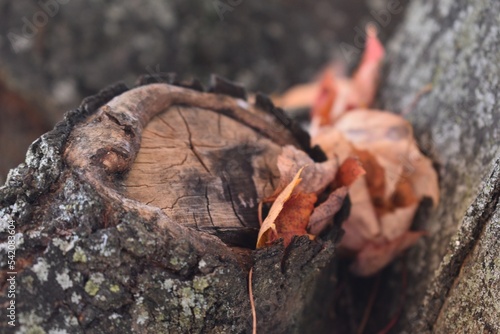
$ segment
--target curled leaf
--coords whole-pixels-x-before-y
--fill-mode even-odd
[[[318,194],[327,189],[338,187],[323,203],[316,205],[309,217],[308,232],[317,235],[332,221],[333,213],[339,209],[348,187],[352,205],[350,216],[344,224],[345,234],[339,247],[354,255],[355,259],[352,269],[360,275],[369,275],[379,270],[401,252],[417,241],[424,233],[409,231],[418,205],[424,197],[430,197],[436,206],[439,200],[438,173],[433,169],[431,160],[422,155],[414,138],[411,124],[400,116],[386,111],[367,109],[373,102],[377,88],[381,64],[385,51],[379,40],[374,26],[367,26],[366,46],[360,64],[351,78],[337,76],[331,67],[325,70],[317,82],[293,88],[285,94],[286,98],[280,101],[285,109],[291,100],[312,107],[310,131],[313,143],[321,146],[329,159],[324,165],[314,163],[304,154],[297,153],[291,148],[284,149],[283,154],[278,160],[278,167],[282,175],[277,194],[283,190],[301,165],[313,166],[311,172],[295,191]]]
[[[275,103],[283,108],[311,107],[311,134],[316,134],[320,127],[333,123],[347,111],[359,108],[366,108],[372,103],[375,96],[379,79],[380,70],[385,51],[377,36],[377,32],[375,26],[367,26],[367,30],[366,46],[359,66],[355,72],[352,78],[348,78],[336,76],[334,69],[331,65],[323,72],[319,81],[312,83],[293,87],[280,97],[275,99]]]
[[[336,83],[334,75],[331,69],[327,69],[323,74],[316,97],[312,106],[311,117],[313,123],[311,127],[317,127],[326,125],[330,124],[331,120],[330,115],[333,104],[334,104],[337,91]]]
[[[256,248],[260,248],[264,246],[272,239],[277,237],[277,232],[275,222],[278,216],[283,209],[284,205],[289,199],[295,187],[301,182],[300,175],[303,169],[303,167],[298,170],[298,171],[294,177],[291,181],[283,190],[277,197],[272,206],[268,215],[262,224],[259,231]]]
[[[380,69],[385,52],[383,47],[377,36],[377,29],[372,25],[368,25],[366,29],[367,35],[365,50],[359,67],[354,74],[352,80],[352,88],[357,95],[356,104],[352,107],[363,107],[365,108],[371,105],[375,96],[378,84],[380,73]]]
[[[381,230],[379,221],[367,186],[365,177],[362,177],[352,184],[349,190],[349,193],[351,201],[351,211],[347,220],[343,224],[343,229],[345,230],[345,234],[341,241],[341,248],[343,248],[356,252],[363,248],[367,241],[372,240],[380,236]]]
[[[280,183],[272,197],[263,200],[266,202],[273,201],[269,214],[262,224],[257,243],[257,249],[280,238],[284,238],[284,245],[287,246],[295,235],[308,235],[312,239],[323,231],[333,220],[334,215],[339,211],[347,194],[347,187],[341,187],[332,192],[331,187],[338,171],[338,161],[330,160],[320,163],[316,163],[305,153],[292,146],[285,146],[277,161],[277,166],[280,172]],[[343,165],[344,170],[351,168],[351,173],[361,176],[362,168],[354,161],[349,160]],[[317,203],[318,195],[330,192],[326,200],[319,204]]]
[[[280,183],[276,191],[280,192],[290,181],[297,172],[301,166],[307,166],[307,173],[303,173],[303,182],[298,186],[297,191],[308,193],[320,194],[334,179],[338,168],[338,162],[334,160],[330,160],[320,163],[316,163],[304,152],[299,150],[293,146],[285,146],[277,161],[277,166],[280,172]]]
[[[439,192],[437,175],[430,160],[421,154],[413,137],[413,132],[410,124],[398,115],[376,110],[354,110],[345,114],[332,125],[321,129],[313,141],[324,149],[329,158],[336,157],[339,151],[346,162],[349,156],[357,156],[367,174],[351,184],[349,191],[352,205],[350,216],[343,226],[346,233],[339,246],[356,254],[356,273],[363,274],[371,273],[380,269],[405,248],[400,245],[409,245],[409,237],[416,238],[422,234],[408,234],[418,205],[424,196],[432,198],[435,206],[439,200]],[[337,178],[344,178],[343,167],[340,167]],[[366,247],[374,252],[367,255]],[[402,236],[408,236],[405,240]]]
[[[366,172],[359,162],[359,160],[352,157],[348,157],[342,164],[336,176],[335,181],[336,185],[348,187],[349,186],[362,176],[366,174]]]
[[[317,196],[312,193],[307,194],[305,193],[297,193],[290,198],[285,204],[283,209],[276,219],[275,223],[278,237],[283,238],[285,248],[290,243],[293,237],[297,235],[299,236],[308,234],[307,229],[306,229],[310,219],[311,214],[313,211],[315,202],[317,201]],[[312,240],[315,236],[309,235]],[[271,237],[270,242],[274,241]]]
[[[345,198],[347,194],[347,187],[341,187],[332,192],[327,199],[327,200],[314,209],[314,211],[311,216],[308,225],[308,229],[310,233],[314,235],[318,235],[331,223],[334,216],[340,209],[342,207]]]
[[[388,242],[372,243],[368,243],[356,256],[354,261],[351,266],[351,271],[360,276],[368,276],[372,275],[391,262],[393,258],[416,243],[422,236],[426,234],[425,232],[412,232],[408,231],[396,239]]]

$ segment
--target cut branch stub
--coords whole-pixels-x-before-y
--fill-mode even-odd
[[[251,328],[251,313],[247,287],[248,269],[253,266],[254,297],[259,325],[273,332],[286,332],[305,325],[303,314],[311,309],[313,292],[324,268],[335,256],[334,238],[338,235],[338,225],[334,226],[326,242],[311,241],[306,237],[293,239],[285,252],[282,242],[253,252],[257,234],[257,200],[273,191],[273,183],[278,174],[275,161],[284,145],[296,145],[318,161],[325,158],[320,149],[309,149],[309,137],[292,122],[264,96],[256,95],[256,105],[246,103],[244,91],[218,78],[209,93],[203,93],[198,83],[149,83],[127,91],[123,85],[112,87],[84,100],[80,107],[67,113],[64,120],[30,147],[26,162],[10,173],[6,186],[0,188],[0,219],[14,222],[19,242],[16,251],[16,314],[20,318],[21,331],[52,332],[63,328],[73,333],[94,332],[150,332],[203,333],[209,330],[213,332],[248,332]],[[7,282],[7,240],[5,232],[1,237],[0,281]],[[7,288],[0,295],[0,303],[8,303]],[[6,321],[0,321],[0,332],[9,326]]]
[[[218,94],[217,85],[223,85],[226,91],[229,83],[218,78],[209,93],[163,83],[153,83],[133,89],[116,97],[72,131],[65,153],[67,162],[82,171],[92,183],[111,196],[121,196],[135,201],[129,201],[131,206],[137,201],[148,206],[161,209],[166,216],[183,226],[216,235],[229,245],[253,247],[258,232],[257,205],[261,199],[272,194],[279,177],[276,161],[282,146],[291,144],[309,151],[309,137],[262,97],[258,96],[256,105],[249,104],[241,93],[236,97]]]

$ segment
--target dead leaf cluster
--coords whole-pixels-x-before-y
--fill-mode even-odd
[[[323,178],[329,182],[337,178],[349,180],[349,192],[352,204],[351,214],[343,226],[345,234],[339,247],[354,258],[351,268],[355,274],[366,276],[373,274],[388,264],[396,256],[416,242],[426,232],[409,230],[417,209],[423,197],[430,197],[436,206],[439,200],[438,178],[431,161],[421,153],[413,136],[412,125],[400,116],[384,110],[368,109],[375,97],[384,50],[376,35],[376,28],[368,27],[366,46],[360,65],[351,78],[336,77],[331,69],[326,70],[319,81],[293,88],[276,101],[282,108],[311,107],[311,132],[313,143],[321,146],[330,160],[320,165],[328,166],[334,162],[340,165],[339,169],[315,168],[307,178],[300,181],[301,166],[307,165],[302,161],[286,160],[287,169],[282,180],[288,182],[293,178],[289,175],[300,169],[287,191],[288,196],[276,197],[285,203],[276,215],[278,223],[282,220],[291,221],[290,211],[301,212],[302,227],[308,219],[307,232],[316,236],[327,223],[321,219],[330,219],[330,213],[322,215],[321,205],[314,208],[315,197],[321,188],[309,187],[309,192],[299,195],[294,191],[300,183],[302,189],[308,188],[309,182],[319,185],[318,180]],[[343,186],[334,191],[331,196],[344,199],[347,188]],[[358,175],[360,169],[348,168],[355,157],[362,165],[364,172]],[[280,227],[274,236],[279,236],[280,229],[288,236],[298,231],[291,231],[286,227]],[[274,238],[261,240],[260,247]],[[268,216],[263,225],[269,224]],[[332,204],[332,210],[339,209]]]
[[[280,172],[280,183],[271,197],[267,198],[262,202],[273,202],[266,219],[262,222],[257,242],[257,248],[263,247],[270,244],[279,238],[283,238],[285,247],[289,244],[294,236],[308,235],[312,240],[323,231],[333,220],[334,215],[339,211],[347,194],[347,188],[353,180],[353,175],[362,175],[364,172],[358,163],[352,159],[348,159],[339,167],[338,162],[333,159],[320,163],[316,163],[305,153],[292,146],[285,146],[278,160],[277,166]],[[328,193],[326,199],[319,204],[318,196]]]

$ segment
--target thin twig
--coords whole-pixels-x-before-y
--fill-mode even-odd
[[[381,274],[379,273],[372,289],[362,320],[358,328],[357,333],[358,334],[362,334],[364,331],[372,311],[376,298],[381,280]]]
[[[257,332],[257,320],[255,306],[253,297],[252,286],[252,280],[253,268],[251,268],[249,272],[248,281],[248,288],[250,301],[252,313],[252,320],[253,318],[252,327],[252,334],[256,334]]]
[[[407,281],[407,270],[406,261],[403,261],[403,266],[401,276],[402,276],[401,295],[400,304],[396,313],[389,322],[383,329],[378,332],[378,334],[388,334],[389,332],[397,323],[404,307],[406,299]]]

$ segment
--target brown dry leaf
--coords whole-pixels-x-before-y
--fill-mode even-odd
[[[335,214],[339,211],[343,204],[348,191],[347,187],[341,187],[332,192],[329,196],[326,201],[317,206],[310,217],[309,222],[307,226],[309,232],[314,235],[318,235],[329,225],[333,218]]]
[[[378,203],[384,203],[385,185],[385,171],[381,165],[377,161],[377,160],[373,154],[366,150],[354,149],[353,152],[359,159],[363,168],[366,172],[366,180],[369,193],[375,206],[378,206]]]
[[[338,172],[335,178],[335,184],[342,187],[347,187],[354,183],[361,176],[366,174],[365,169],[361,165],[359,160],[353,157],[349,157],[344,161],[340,167]]]
[[[311,117],[313,121],[313,126],[323,126],[328,124],[331,122],[330,115],[331,109],[335,101],[337,90],[335,78],[333,73],[331,69],[327,69],[323,74],[316,97],[312,106]]]
[[[285,146],[277,160],[277,166],[280,172],[280,183],[272,197],[263,200],[265,202],[274,201],[269,214],[262,224],[257,243],[257,249],[279,238],[283,238],[286,247],[294,235],[307,235],[309,229],[312,234],[308,235],[312,238],[320,233],[332,221],[333,217],[339,210],[347,193],[347,187],[342,187],[332,192],[326,200],[315,208],[317,196],[325,191],[328,187],[332,185],[338,170],[338,164],[336,160],[328,160],[322,163],[316,163],[304,152],[299,150],[292,146]],[[363,170],[353,158],[343,165],[344,172],[356,175],[361,175]]]
[[[366,29],[367,35],[365,50],[359,67],[352,77],[352,89],[356,92],[357,98],[355,107],[369,107],[373,102],[377,89],[382,61],[384,57],[385,51],[383,46],[377,37],[377,29],[372,25],[368,25]]]
[[[301,84],[293,87],[286,91],[283,95],[279,96],[273,97],[273,102],[274,104],[283,108],[289,108],[289,109],[310,107],[313,102],[317,97],[320,87],[320,83],[316,82],[305,84]]]
[[[380,216],[379,217],[381,229],[381,235],[383,235],[386,240],[393,240],[397,238],[409,230],[413,221],[414,216],[418,207],[418,201],[410,206],[397,208],[393,211]]]
[[[313,140],[313,144],[319,144],[326,152],[329,158],[336,156],[338,150],[344,159],[350,156],[357,156],[367,174],[352,184],[349,191],[352,204],[350,216],[343,226],[346,233],[339,247],[361,255],[360,259],[366,259],[366,247],[376,252],[370,255],[370,260],[357,261],[355,267],[358,274],[369,273],[380,269],[404,249],[397,243],[409,240],[400,238],[407,235],[417,238],[421,234],[408,234],[418,205],[424,196],[431,197],[435,206],[439,200],[439,191],[437,173],[432,167],[432,162],[421,154],[414,139],[411,125],[401,117],[387,112],[375,110],[353,110],[339,118],[332,126],[322,128]],[[340,167],[338,178],[342,175],[342,167]]]
[[[418,240],[424,232],[409,232],[416,210],[423,197],[430,197],[435,207],[439,201],[439,190],[437,172],[433,169],[431,160],[422,155],[413,136],[413,126],[400,116],[386,111],[367,109],[375,97],[384,50],[376,35],[376,29],[371,25],[367,29],[366,47],[359,66],[351,78],[336,76],[331,67],[323,72],[321,79],[314,83],[292,89],[287,93],[282,106],[287,107],[287,101],[299,101],[312,107],[310,131],[313,137],[313,144],[319,144],[330,160],[323,166],[315,165],[306,155],[302,156],[288,148],[277,162],[282,178],[277,194],[288,184],[300,166],[309,164],[315,169],[295,191],[313,192],[317,194],[330,185],[332,173],[325,181],[323,169],[334,170],[333,160],[340,164],[333,185],[338,186],[348,186],[352,204],[350,218],[344,223],[345,235],[340,246],[357,256],[352,270],[361,275],[369,275],[379,270],[388,263],[398,254]],[[345,188],[340,188],[311,212],[308,231],[317,235],[331,220],[331,212],[337,211],[343,200]],[[357,157],[363,168],[358,163],[353,157]]]
[[[362,177],[352,184],[349,190],[349,193],[351,201],[351,211],[348,219],[343,224],[343,229],[345,230],[345,234],[341,241],[341,247],[356,252],[363,248],[367,241],[377,238],[381,232],[380,224],[367,187],[365,177]]]
[[[385,172],[385,189],[384,198],[387,198],[394,192],[399,175],[402,175],[405,165],[411,163],[408,159],[411,147],[414,143],[412,129],[410,124],[400,116],[388,112],[371,110],[355,110],[346,114],[334,125],[356,149],[368,151],[375,157],[377,162]]]
[[[417,198],[428,197],[432,198],[434,209],[439,202],[440,196],[438,178],[437,174],[433,166],[432,161],[424,156],[420,156],[413,160],[413,169],[412,173],[408,177],[409,181]]]
[[[411,206],[415,205],[419,203],[422,196],[418,196],[415,192],[410,180],[404,177],[400,177],[395,190],[390,199],[384,203],[380,208],[380,216],[381,216],[398,208],[402,208]]]
[[[296,186],[301,182],[300,175],[303,169],[303,167],[298,170],[298,171],[294,177],[291,181],[283,190],[277,197],[272,206],[268,215],[262,224],[259,231],[256,248],[260,248],[266,245],[267,242],[273,238],[274,241],[277,236],[277,232],[275,222],[278,216],[283,209],[285,202],[289,200],[292,193]]]
[[[297,193],[290,198],[284,205],[283,209],[278,216],[275,222],[277,233],[277,238],[273,239],[272,235],[268,242],[272,242],[278,238],[284,238],[284,245],[286,248],[294,236],[306,235],[308,233],[306,229],[310,219],[311,214],[313,211],[315,202],[317,201],[317,196],[313,193],[305,194],[307,193]],[[315,236],[309,235],[311,239]]]
[[[319,145],[325,153],[328,159],[335,160],[340,163],[346,160],[348,157],[353,156],[353,146],[340,131],[336,129],[332,126],[323,127],[316,135],[312,137],[312,145]]]
[[[334,69],[331,65],[324,71],[319,82],[296,86],[291,88],[280,97],[273,99],[277,106],[285,108],[312,107],[311,133],[315,134],[319,127],[329,124],[334,121],[347,111],[355,108],[368,107],[373,101],[376,91],[379,78],[380,69],[385,52],[383,47],[377,37],[377,32],[375,26],[368,26],[366,44],[362,59],[358,68],[355,72],[352,78],[336,77]]]
[[[402,175],[417,182],[412,182],[418,195],[431,197],[436,205],[439,200],[439,190],[437,186],[437,175],[432,167],[432,162],[421,154],[413,138],[413,132],[410,124],[399,116],[387,112],[375,110],[355,110],[345,115],[331,127],[325,128],[313,139],[313,143],[321,146],[327,153],[329,157],[338,149],[340,145],[335,145],[331,142],[338,142],[343,143],[341,149],[344,156],[349,154],[358,156],[366,169],[384,170],[385,174],[384,198],[388,199],[394,192],[399,179]],[[351,146],[345,145],[346,141],[350,142]],[[381,189],[379,184],[376,189]],[[377,177],[372,180],[380,179]]]
[[[316,163],[304,152],[292,146],[285,146],[277,161],[277,166],[280,172],[280,183],[275,191],[275,195],[281,192],[282,190],[290,181],[297,172],[301,166],[307,166],[307,172],[302,175],[303,181],[298,185],[297,192],[320,194],[327,186],[331,184],[335,177],[338,167],[338,163],[334,160],[330,160],[320,163]]]

